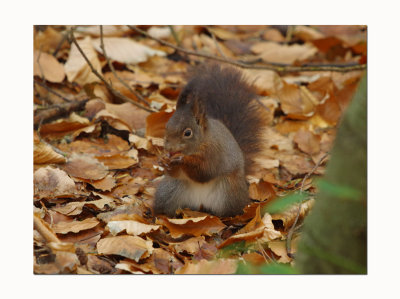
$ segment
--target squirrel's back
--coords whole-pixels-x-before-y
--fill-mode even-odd
[[[232,134],[239,145],[244,155],[247,170],[250,166],[252,157],[260,150],[261,144],[261,133],[263,125],[263,119],[262,115],[258,110],[260,106],[256,101],[257,95],[254,89],[246,80],[240,70],[232,67],[215,64],[204,64],[195,69],[190,78],[187,84],[181,93],[177,103],[177,109],[182,106],[189,104],[195,100],[199,100],[204,106],[208,116],[222,121]]]

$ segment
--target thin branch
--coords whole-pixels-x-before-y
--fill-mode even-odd
[[[296,217],[289,231],[287,236],[286,245],[287,255],[292,258],[294,258],[293,252],[292,254],[291,252],[291,243],[292,237],[300,215],[301,209],[302,204],[300,202],[299,205]],[[300,190],[300,192],[303,192],[304,184],[306,180],[310,177],[321,164],[329,154],[329,152],[326,152],[320,159],[316,164],[312,170],[303,178]]]
[[[35,83],[46,89],[47,91],[57,96],[66,102],[71,102],[71,100],[61,95],[52,89],[43,82],[38,81],[34,81],[34,83]]]
[[[104,57],[106,58],[107,63],[113,74],[120,82],[122,84],[133,94],[134,94],[136,98],[137,98],[142,102],[147,105],[150,106],[150,104],[138,93],[129,86],[123,79],[118,76],[113,65],[110,60],[106,53],[103,36],[103,27],[104,26],[100,25],[100,46],[103,52]]]
[[[217,50],[220,55],[221,56],[225,58],[225,59],[227,58],[225,54],[222,51],[222,50],[219,45],[214,33],[210,30],[209,31],[215,44]]]
[[[261,65],[251,65],[241,62],[233,60],[204,53],[201,53],[185,49],[181,47],[176,46],[170,43],[149,35],[148,33],[132,25],[128,25],[128,27],[137,32],[151,39],[155,40],[161,44],[172,48],[176,50],[187,54],[214,60],[225,63],[231,64],[242,68],[249,69],[274,70],[273,71],[284,73],[291,72],[314,71],[324,71],[347,72],[357,70],[366,70],[366,64],[346,65],[317,65],[295,66],[291,66],[279,64],[272,64],[268,63]]]
[[[71,28],[70,34],[70,38],[71,40],[75,45],[89,66],[93,74],[97,76],[105,85],[110,92],[116,97],[120,99],[125,102],[129,102],[140,108],[141,108],[149,112],[157,112],[154,109],[144,106],[137,102],[132,100],[113,88],[104,78],[93,66],[79,45],[73,33],[73,28]]]
[[[85,105],[88,100],[87,100],[68,102],[68,103],[52,105],[47,107],[43,109],[37,110],[35,111],[34,120],[34,127],[37,128],[39,127],[41,123],[45,123],[65,116],[74,111],[78,111],[84,109]]]
[[[181,41],[180,41],[176,32],[173,26],[172,25],[168,25],[168,26],[173,37],[177,44],[177,46],[181,47]]]

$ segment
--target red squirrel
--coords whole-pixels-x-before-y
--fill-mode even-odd
[[[252,157],[260,151],[261,145],[261,133],[263,125],[263,118],[259,110],[259,105],[256,101],[257,95],[254,87],[249,84],[238,69],[217,64],[204,64],[197,69],[180,94],[177,103],[175,112],[166,124],[165,141],[165,149],[167,153],[161,160],[166,172],[156,191],[154,209],[155,214],[165,214],[170,217],[174,216],[177,209],[186,208],[208,212],[218,216],[230,216],[241,214],[245,206],[250,203],[246,175],[252,164]]]

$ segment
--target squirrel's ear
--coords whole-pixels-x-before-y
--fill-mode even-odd
[[[204,128],[206,127],[206,117],[205,108],[203,104],[198,100],[195,100],[193,103],[192,109],[194,117],[195,117],[197,124]]]

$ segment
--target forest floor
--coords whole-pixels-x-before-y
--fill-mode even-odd
[[[294,273],[296,245],[301,235],[301,224],[312,207],[317,189],[314,179],[323,175],[342,115],[351,100],[359,81],[366,69],[367,39],[366,27],[356,26],[103,26],[101,31],[99,26],[35,26],[34,33],[34,273],[52,274],[63,273],[96,274],[149,273],[157,274],[222,273]],[[264,132],[265,148],[256,159],[257,167],[248,177],[251,205],[245,208],[243,215],[223,218],[200,212],[181,210],[177,218],[153,215],[152,209],[156,187],[163,174],[158,158],[163,149],[163,137],[165,124],[174,111],[176,101],[186,82],[186,75],[190,67],[205,61],[216,61],[241,68],[245,77],[256,86],[268,125]]]

